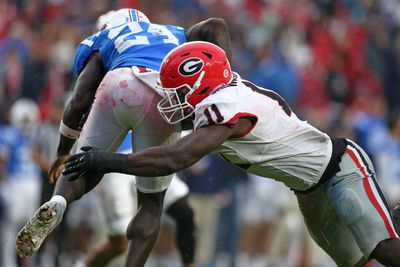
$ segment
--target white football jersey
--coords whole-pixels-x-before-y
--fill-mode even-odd
[[[194,116],[194,129],[213,124],[222,124],[234,127],[241,117],[248,117],[254,122],[251,128],[242,136],[231,138],[222,144],[218,151],[229,161],[245,168],[248,172],[265,177],[274,179],[282,182],[292,189],[305,190],[318,182],[326,168],[330,160],[332,152],[332,144],[329,136],[297,117],[283,99],[273,91],[258,87],[251,83],[241,79],[239,75],[235,73],[235,78],[229,85],[215,92],[196,105]]]

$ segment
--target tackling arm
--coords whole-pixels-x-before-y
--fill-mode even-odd
[[[222,48],[225,52],[229,62],[231,62],[232,56],[232,50],[228,26],[225,20],[221,18],[210,18],[194,25],[189,29],[187,31],[187,41],[205,41],[210,42]]]
[[[235,129],[222,125],[213,125],[211,126],[203,127],[188,135],[180,139],[174,145],[153,147],[134,154],[129,154],[128,159],[128,165],[127,172],[133,174],[141,176],[161,176],[171,174],[187,168],[199,160],[207,154],[215,150],[232,135]]]
[[[73,180],[87,173],[101,173],[116,172],[140,176],[149,177],[168,175],[186,168],[190,166],[207,154],[215,150],[230,137],[239,135],[247,130],[251,125],[250,120],[242,118],[239,122],[236,127],[231,128],[224,125],[212,125],[203,127],[188,135],[180,139],[174,145],[152,147],[133,154],[126,154],[105,152],[92,148],[82,148],[85,152],[71,156],[66,165],[63,175],[72,174],[69,180]]]

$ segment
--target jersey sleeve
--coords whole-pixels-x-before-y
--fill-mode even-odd
[[[209,96],[204,100],[196,106],[194,114],[194,122],[193,120],[194,130],[202,127],[210,125],[225,125],[229,127],[235,127],[238,123],[240,118],[246,117],[251,119],[252,125],[248,130],[239,137],[244,136],[248,133],[253,129],[257,122],[257,116],[250,111],[251,110],[242,109],[238,99],[235,94],[235,87],[230,87],[228,88],[224,88],[215,94]]]
[[[187,30],[184,28],[179,26],[167,25],[166,26],[166,27],[177,40],[179,45],[184,43],[187,42]]]
[[[87,60],[92,53],[99,50],[96,47],[95,42],[97,41],[97,37],[98,35],[97,34],[89,37],[82,41],[78,46],[75,52],[75,54],[73,62],[73,72],[78,75],[82,72],[87,62]]]

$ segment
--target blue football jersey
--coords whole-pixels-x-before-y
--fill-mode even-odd
[[[86,64],[88,57],[94,52],[100,52],[102,57],[104,68],[108,71],[123,67],[140,66],[146,67],[155,70],[159,70],[162,61],[169,51],[186,41],[186,30],[182,27],[166,25],[162,25],[143,22],[132,22],[119,26],[101,31],[85,39],[78,45],[74,59],[73,66],[74,71],[77,75],[82,71]]]
[[[0,155],[5,158],[7,163],[5,173],[7,179],[32,179],[30,178],[39,179],[39,169],[33,160],[31,156],[32,152],[32,145],[29,137],[23,134],[21,131],[14,127],[5,125],[0,125]]]

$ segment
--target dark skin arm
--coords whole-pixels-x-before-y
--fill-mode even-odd
[[[195,163],[207,154],[217,149],[224,142],[233,136],[239,135],[247,130],[252,124],[250,120],[242,117],[234,128],[223,125],[212,125],[203,127],[188,135],[178,140],[175,144],[166,146],[157,146],[143,150],[137,153],[125,155],[125,154],[106,152],[88,148],[88,152],[75,155],[70,157],[63,173],[66,174],[76,173],[71,179],[75,179],[87,173],[99,173],[116,172],[147,177],[162,176],[171,174],[182,170],[190,166]]]
[[[88,110],[94,99],[96,91],[101,82],[101,81],[105,74],[100,53],[94,53],[89,57],[84,69],[80,74],[75,85],[73,95],[64,112],[63,119],[64,124],[73,129],[79,129],[79,124],[82,117]],[[71,149],[75,142],[75,140],[66,137],[60,134],[60,138],[59,145],[57,149],[57,158],[53,163],[49,171],[49,180],[51,183],[56,181],[61,171],[60,167],[68,157]]]
[[[79,124],[81,119],[92,103],[97,89],[101,82],[101,81],[105,74],[100,53],[95,53],[90,56],[84,69],[79,75],[75,85],[73,95],[65,110],[63,117],[63,122],[71,128],[74,129],[79,129]],[[73,144],[73,140],[65,137],[61,135],[61,140],[63,140],[58,147],[58,154],[64,154],[69,152]]]
[[[198,130],[180,139],[173,145],[161,147],[163,146],[150,148],[128,156],[128,173],[134,173],[140,176],[161,176],[170,174],[184,169],[190,166],[207,154],[215,150],[237,130],[225,126],[213,125],[198,129]]]

